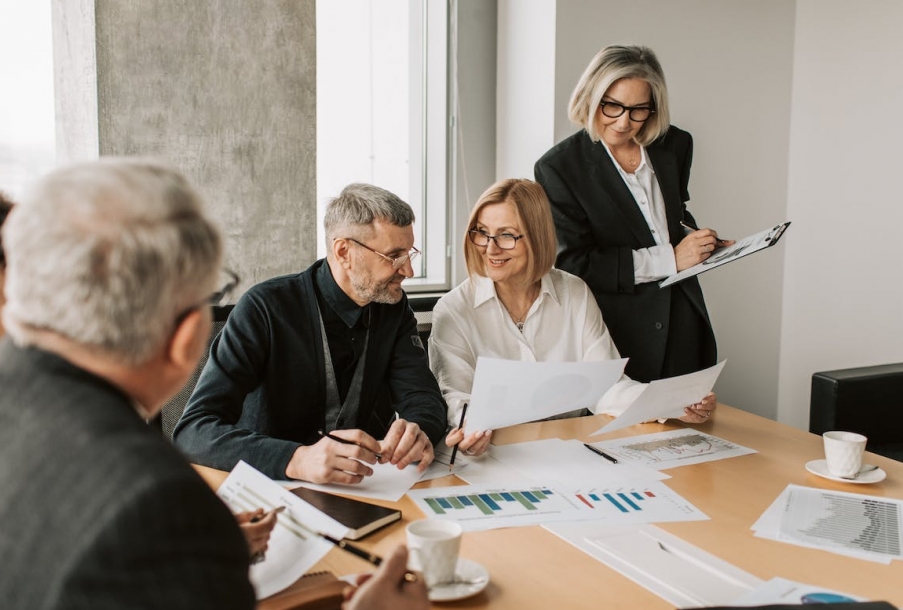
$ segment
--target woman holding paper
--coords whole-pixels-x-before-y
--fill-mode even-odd
[[[616,359],[620,358],[589,287],[577,277],[553,267],[557,246],[550,206],[543,189],[534,181],[510,179],[497,182],[481,196],[471,213],[464,241],[464,252],[469,278],[440,299],[435,308],[429,347],[430,365],[449,406],[448,419],[450,425],[457,426],[462,406],[469,400],[477,358],[483,356],[512,360],[572,362]],[[645,386],[624,376],[602,398],[594,410],[598,413],[619,414],[631,404]],[[454,428],[445,440],[449,446],[460,443],[460,449],[471,455],[483,453],[490,442],[491,431],[471,431],[466,437],[463,430]],[[710,393],[702,402],[686,408],[681,420],[693,423],[705,422],[715,408],[715,395]],[[586,414],[585,410],[560,415],[564,417]]]
[[[609,46],[599,52],[584,71],[569,101],[569,119],[583,129],[551,148],[535,165],[535,176],[549,197],[560,246],[556,266],[581,277],[590,287],[610,329],[611,335],[621,354],[630,358],[625,372],[636,380],[646,381],[685,374],[711,366],[716,362],[715,338],[699,283],[695,277],[661,289],[658,281],[706,260],[715,249],[735,242],[719,239],[714,229],[700,229],[686,207],[692,152],[692,136],[670,124],[667,90],[663,70],[651,49],[635,46]]]

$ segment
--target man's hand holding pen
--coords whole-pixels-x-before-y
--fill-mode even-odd
[[[286,474],[288,478],[308,481],[314,483],[328,483],[332,482],[348,484],[360,483],[364,478],[373,474],[373,470],[368,465],[389,460],[383,452],[379,442],[362,430],[335,430],[327,434],[323,432],[319,441],[312,445],[297,447],[286,468]]]

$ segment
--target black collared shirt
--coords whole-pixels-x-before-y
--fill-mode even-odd
[[[314,286],[320,311],[326,331],[327,339],[339,392],[339,402],[344,402],[358,363],[363,352],[370,314],[369,306],[361,307],[347,295],[336,283],[327,264],[322,264],[314,276]]]

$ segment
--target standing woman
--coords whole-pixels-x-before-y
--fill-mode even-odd
[[[695,277],[665,288],[658,288],[659,280],[706,260],[716,248],[734,243],[720,239],[712,229],[695,230],[696,223],[686,207],[693,144],[690,134],[670,124],[666,83],[660,64],[650,48],[635,46],[610,46],[600,50],[583,73],[569,101],[569,119],[583,129],[553,147],[535,164],[535,176],[550,199],[559,245],[556,266],[582,278],[591,288],[619,352],[629,358],[626,373],[634,380],[647,381],[689,373],[716,363],[716,341],[699,284]]]

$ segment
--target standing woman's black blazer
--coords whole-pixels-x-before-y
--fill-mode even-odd
[[[551,148],[535,165],[535,175],[551,202],[559,246],[556,266],[581,277],[593,291],[615,343],[622,355],[630,358],[626,372],[631,378],[645,381],[696,370],[714,364],[716,357],[715,339],[700,286],[695,277],[665,288],[658,288],[658,281],[635,285],[632,251],[657,245],[635,200],[601,142],[593,142],[583,129]],[[666,134],[645,148],[664,199],[671,245],[676,246],[685,234],[680,221],[696,226],[686,207],[692,152],[692,136],[672,125]]]

